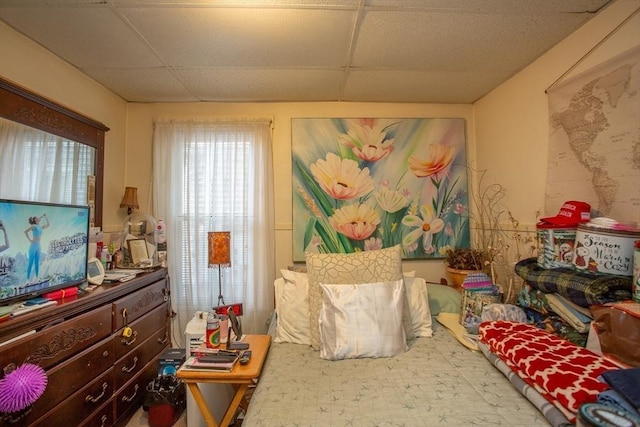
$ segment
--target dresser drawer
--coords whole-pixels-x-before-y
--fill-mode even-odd
[[[116,420],[117,422],[124,417],[128,417],[142,404],[144,396],[146,392],[146,387],[151,380],[157,376],[157,364],[155,361],[147,364],[136,378],[117,393],[115,397],[116,413]]]
[[[114,362],[114,356],[111,339],[106,339],[86,350],[74,358],[64,362],[47,371],[48,383],[44,393],[36,402],[30,412],[23,421],[27,424],[37,419],[84,386],[87,378],[93,378],[111,368]]]
[[[113,402],[111,401],[102,406],[100,409],[92,414],[82,422],[79,427],[103,427],[110,426],[114,424],[114,409]]]
[[[167,347],[163,342],[166,332],[166,327],[153,334],[129,353],[115,363],[115,391],[119,390],[124,384],[136,376],[145,365],[156,358],[161,351]]]
[[[154,308],[164,303],[168,300],[166,279],[163,279],[148,287],[133,293],[113,303],[113,332],[117,331],[125,326],[129,325],[137,319],[141,317]]]
[[[111,313],[110,306],[106,305],[91,312],[47,328],[9,344],[3,348],[0,354],[0,368],[4,368],[12,363],[18,365],[27,362],[38,365],[46,369],[69,358],[105,338],[111,334]]]
[[[56,409],[42,418],[34,425],[46,427],[57,426],[78,426],[84,421],[88,414],[92,414],[111,399],[113,395],[113,370],[111,369],[101,375],[87,386],[77,392],[64,402]]]
[[[152,311],[141,318],[128,325],[131,329],[131,334],[129,337],[123,336],[121,332],[116,333],[113,337],[116,360],[121,358],[160,329],[165,327],[167,323],[167,309],[165,304],[156,308]]]

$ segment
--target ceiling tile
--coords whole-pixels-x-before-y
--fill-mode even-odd
[[[79,67],[150,67],[163,65],[153,53],[133,31],[130,27],[108,8],[103,6],[88,8],[69,8],[65,7],[45,8],[0,8],[1,18],[17,29],[65,60]]]
[[[278,101],[321,101],[336,100],[341,96],[342,84],[344,73],[338,71],[326,70],[256,70],[252,69],[236,70],[177,70],[176,72],[192,92],[199,93],[202,100],[208,100],[256,102],[265,101],[273,102]]]
[[[313,66],[336,67],[343,66],[347,57],[351,34],[355,23],[355,12],[338,10],[330,11],[321,10],[277,9],[205,8],[192,7],[188,8],[170,8],[128,9],[123,12],[169,65],[185,67],[272,67]]]
[[[132,102],[187,102],[200,100],[197,96],[189,92],[185,86],[170,72],[162,67],[152,69],[88,69],[82,70],[96,80],[102,83],[120,96]]]

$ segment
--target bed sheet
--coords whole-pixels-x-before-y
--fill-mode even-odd
[[[329,361],[320,359],[318,352],[305,345],[273,342],[263,371],[243,422],[243,427],[368,426],[460,426],[465,425],[550,426],[544,416],[479,352],[472,352],[464,347],[443,327],[434,323],[434,336],[429,338],[418,338],[410,342],[408,351],[394,358],[360,359]]]

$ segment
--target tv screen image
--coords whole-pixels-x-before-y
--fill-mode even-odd
[[[37,295],[65,287],[77,285],[86,282],[89,227],[89,206],[81,206],[0,199],[0,304]]]

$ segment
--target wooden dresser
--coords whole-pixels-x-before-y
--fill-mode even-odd
[[[46,390],[25,416],[16,423],[3,419],[0,426],[122,426],[141,405],[147,384],[158,374],[157,358],[170,344],[170,326],[171,308],[169,294],[169,279],[165,268],[137,276],[134,280],[114,285],[103,285],[92,291],[70,300],[63,300],[59,304],[28,313],[0,324],[0,343],[24,334],[21,338],[0,347],[0,366],[5,369],[12,364],[17,366],[28,362],[45,368],[48,378]]]

